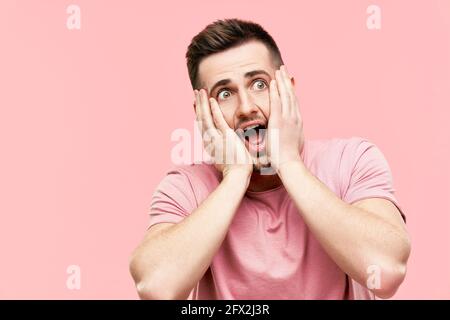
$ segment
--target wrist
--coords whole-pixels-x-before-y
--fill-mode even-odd
[[[292,160],[289,160],[279,164],[276,171],[278,175],[282,181],[287,177],[294,171],[299,171],[303,172],[307,169],[306,168],[302,160],[300,159],[296,159]]]
[[[223,180],[225,181],[229,181],[237,186],[241,186],[245,187],[245,191],[246,190],[249,184],[251,176],[252,171],[242,168],[235,168],[237,169],[225,170],[223,173]]]

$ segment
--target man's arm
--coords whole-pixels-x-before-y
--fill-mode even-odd
[[[205,200],[198,208],[180,222],[153,234],[151,227],[146,237],[133,253],[130,262],[130,271],[134,279],[139,295],[143,299],[186,299],[193,288],[203,276],[224,239],[237,209],[245,193],[250,177],[247,173],[235,171],[228,174],[219,185]]]
[[[195,98],[196,116],[205,141],[205,133],[214,138],[215,143],[211,152],[217,169],[222,172],[223,179],[219,185],[205,200],[200,206],[178,224],[170,226],[153,236],[151,230],[140,246],[134,251],[130,263],[130,271],[136,283],[140,297],[150,299],[186,299],[193,288],[203,276],[224,239],[232,220],[249,184],[253,166],[252,160],[243,143],[226,122],[215,99],[208,99],[205,89],[194,90]],[[235,151],[239,162],[230,162],[221,157],[225,157],[226,153],[219,149],[225,146],[231,147]]]
[[[378,270],[381,278],[380,288],[370,288],[378,297],[387,298],[393,295],[403,280],[406,272],[406,264],[410,251],[410,241],[404,224],[396,207],[387,200],[377,199],[366,199],[351,205],[341,200],[324,184],[308,171],[301,158],[299,152],[302,148],[304,143],[302,119],[299,110],[298,101],[294,91],[295,82],[290,77],[284,65],[275,73],[276,81],[272,80],[270,84],[270,104],[269,137],[271,137],[270,129],[276,129],[278,133],[278,141],[279,149],[275,148],[273,142],[269,140],[269,157],[272,165],[277,171],[286,189],[296,205],[304,221],[327,253],[344,272],[361,284],[367,287],[367,280],[372,269]]]
[[[377,198],[361,200],[352,205],[346,203],[340,199],[325,185],[307,170],[304,164],[300,161],[286,162],[279,169],[279,175],[284,185],[300,212],[306,224],[328,254],[343,271],[362,285],[367,286],[367,280],[370,275],[370,266],[375,266],[380,272],[380,288],[369,288],[378,296],[382,298],[389,298],[394,294],[404,278],[406,271],[406,264],[410,251],[410,241],[404,223],[397,208],[388,200]]]

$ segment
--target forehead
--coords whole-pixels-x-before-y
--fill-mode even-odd
[[[217,81],[228,78],[233,79],[243,78],[244,72],[261,69],[266,71],[270,74],[272,74],[274,69],[270,52],[264,44],[258,41],[252,41],[242,45],[225,50],[225,51],[213,54],[205,58],[199,65],[199,78],[201,82],[201,87],[211,88]]]

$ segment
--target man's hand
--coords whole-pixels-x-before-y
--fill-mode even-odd
[[[290,78],[284,65],[275,73],[276,80],[270,81],[270,116],[268,124],[267,148],[270,161],[273,168],[278,172],[281,166],[286,163],[294,161],[302,161],[300,156],[304,143],[303,124],[298,105],[298,101]]]
[[[253,161],[242,140],[228,125],[225,120],[218,104],[216,100],[212,97],[208,99],[206,91],[203,89],[198,90],[194,90],[195,98],[195,104],[196,116],[203,139],[205,148],[212,158],[216,168],[223,173],[224,178],[232,172],[238,172],[249,178],[253,170]]]
[[[214,99],[208,100],[206,90],[195,91],[195,106],[198,124],[203,134],[210,135],[203,143],[209,143],[208,139],[216,139],[212,145],[221,148],[228,144],[231,151],[240,153],[248,162],[244,164],[223,163],[226,155],[222,150],[208,147],[213,156],[219,156],[219,162],[215,167],[223,172],[224,178],[220,184],[194,209],[178,223],[167,222],[163,229],[153,225],[148,231],[146,236],[139,246],[135,249],[130,260],[130,271],[136,284],[139,295],[142,299],[178,299],[187,299],[194,288],[206,273],[223,242],[247,189],[253,167],[252,160],[240,138],[227,124],[217,103]],[[158,191],[156,197],[165,199],[166,205],[180,208],[177,199],[178,193],[172,194],[170,189],[164,188]],[[179,185],[182,189],[185,185]]]

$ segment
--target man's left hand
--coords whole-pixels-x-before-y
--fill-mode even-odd
[[[294,161],[295,162],[302,160],[300,155],[302,151],[304,143],[303,124],[299,109],[298,101],[294,91],[294,87],[288,74],[286,68],[283,64],[275,73],[275,80],[270,81],[270,115],[268,123],[267,142],[267,150],[271,166],[278,172],[283,164]]]

